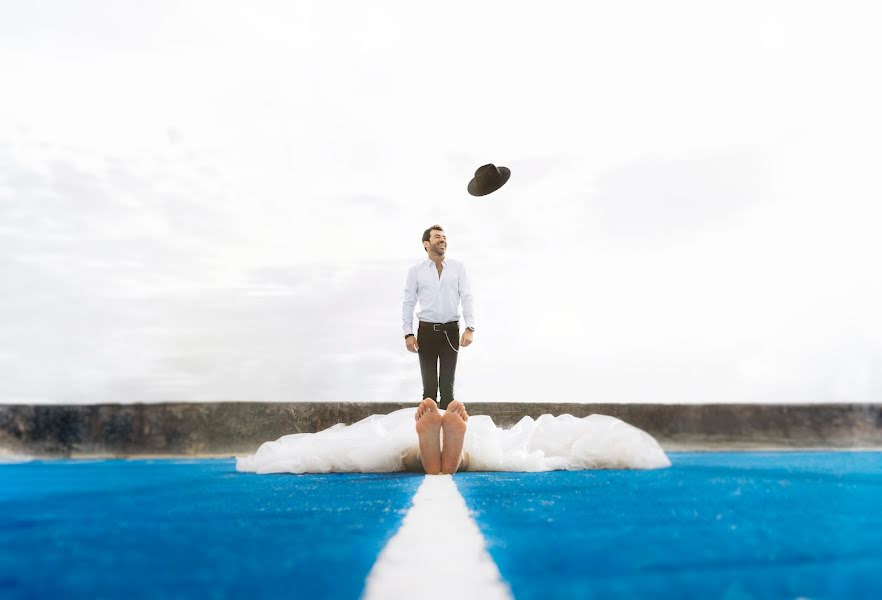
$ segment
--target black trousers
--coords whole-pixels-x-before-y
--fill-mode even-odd
[[[442,324],[430,324],[421,321],[417,333],[418,350],[423,386],[423,398],[431,398],[437,402],[440,408],[445,409],[454,398],[453,393],[455,373],[459,346],[459,326],[458,321]],[[440,402],[438,396],[439,382],[440,384]],[[440,375],[438,366],[440,361]]]

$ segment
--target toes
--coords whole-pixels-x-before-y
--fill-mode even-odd
[[[460,423],[464,423],[464,420],[461,415],[457,412],[448,410],[442,417],[442,425],[454,425]]]
[[[433,412],[437,413],[437,406],[433,399],[427,397],[421,401],[417,408],[415,415],[415,420],[419,421],[429,413]]]
[[[452,401],[448,409],[457,414],[465,421],[468,417],[467,412],[463,403],[459,401]]]
[[[448,406],[446,413],[455,414],[464,421],[468,420],[468,415],[464,405],[461,401],[456,400],[452,400]]]
[[[417,433],[421,434],[429,432],[436,432],[440,431],[442,424],[442,417],[438,414],[427,413],[417,420],[415,425]]]

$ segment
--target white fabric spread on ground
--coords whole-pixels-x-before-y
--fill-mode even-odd
[[[464,447],[469,471],[539,471],[595,469],[650,469],[670,467],[670,461],[655,439],[647,433],[616,418],[603,415],[592,415],[581,418],[566,414],[556,416],[545,414],[536,419],[526,416],[510,429],[499,428],[487,415],[475,415],[468,418]],[[319,432],[287,435],[261,445],[254,455],[237,458],[237,471],[261,473],[392,472],[404,470],[404,457],[418,452],[418,439],[415,429],[415,407],[370,416],[351,425],[338,424]]]

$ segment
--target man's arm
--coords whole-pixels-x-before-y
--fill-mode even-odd
[[[413,323],[414,311],[416,304],[418,287],[417,283],[416,270],[412,267],[408,272],[404,296],[403,308],[402,310],[403,328],[402,335],[413,334]]]
[[[459,294],[463,309],[463,315],[465,322],[465,327],[475,327],[474,309],[473,302],[473,298],[471,289],[464,265],[463,265],[460,271],[459,282]]]

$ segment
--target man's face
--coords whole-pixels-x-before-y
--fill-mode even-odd
[[[447,243],[446,242],[446,236],[443,231],[435,230],[430,231],[430,238],[429,242],[431,246],[432,251],[437,254],[443,256],[446,250]]]

